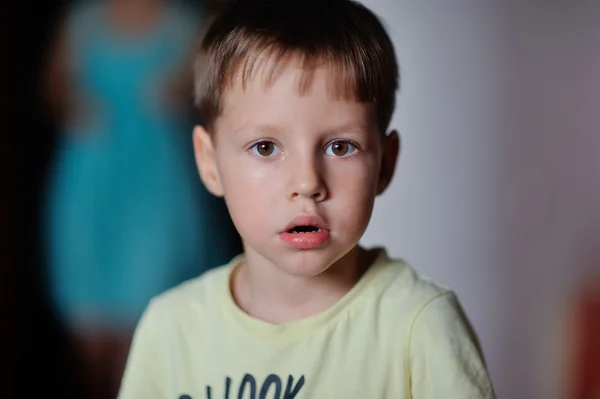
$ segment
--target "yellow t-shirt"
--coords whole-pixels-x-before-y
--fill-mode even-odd
[[[137,326],[121,388],[119,399],[309,399],[441,398],[445,399],[496,398],[477,341],[453,292],[415,273],[405,262],[389,259],[384,250],[380,250],[377,259],[355,286],[336,304],[318,315],[282,325],[274,325],[252,317],[236,306],[229,289],[231,271],[243,259],[239,256],[229,264],[182,284],[152,300]]]

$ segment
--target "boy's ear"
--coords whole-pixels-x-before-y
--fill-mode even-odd
[[[388,135],[383,138],[382,165],[381,164],[379,179],[377,189],[377,196],[383,193],[390,183],[393,177],[400,149],[400,138],[397,131],[391,131]]]
[[[193,129],[193,142],[196,162],[201,179],[209,192],[216,196],[223,196],[223,188],[221,184],[216,162],[214,147],[212,138],[208,132],[203,127],[198,125]]]

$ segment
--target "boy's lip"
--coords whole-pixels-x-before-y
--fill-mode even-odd
[[[329,231],[329,227],[322,217],[317,214],[310,214],[308,215],[300,215],[296,217],[286,226],[282,232],[283,233],[289,232],[292,229],[298,226],[313,226],[324,231]]]

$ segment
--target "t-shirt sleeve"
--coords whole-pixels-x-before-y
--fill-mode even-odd
[[[446,292],[435,297],[423,306],[414,320],[409,341],[412,397],[416,399],[492,399],[496,398],[476,336],[467,319],[456,297],[453,292]]]
[[[168,385],[169,374],[167,369],[168,365],[167,346],[168,340],[167,336],[168,332],[166,328],[168,322],[155,302],[151,302],[144,312],[136,328],[133,338],[121,384],[118,399],[143,399],[163,398],[167,397],[165,390]]]

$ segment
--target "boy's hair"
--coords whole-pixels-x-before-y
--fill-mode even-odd
[[[195,101],[207,130],[212,132],[216,120],[222,112],[224,92],[239,79],[244,86],[262,63],[269,61],[269,69],[262,72],[267,84],[272,83],[282,66],[291,60],[296,61],[305,70],[298,89],[302,94],[309,89],[315,67],[324,64],[332,69],[334,78],[329,89],[331,94],[337,98],[373,103],[377,111],[377,123],[383,134],[387,130],[395,105],[395,98],[399,82],[399,73],[393,45],[380,21],[370,10],[354,1],[344,0],[239,0],[214,19],[203,38],[195,65]]]

